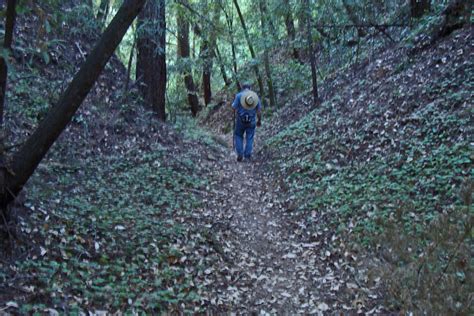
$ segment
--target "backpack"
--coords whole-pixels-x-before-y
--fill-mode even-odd
[[[243,113],[243,114],[239,116],[242,123],[246,124],[250,124],[252,120],[250,114],[246,113]]]

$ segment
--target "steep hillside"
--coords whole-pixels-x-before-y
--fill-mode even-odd
[[[12,61],[7,94],[6,114],[7,140],[12,144],[16,145],[23,142],[28,135],[56,101],[76,73],[101,34],[100,27],[95,21],[88,5],[80,1],[65,1],[53,6],[46,2],[32,6],[31,10],[19,15],[15,35],[13,53],[14,57]],[[126,80],[126,72],[123,65],[115,55],[110,61],[103,73],[80,109],[69,129],[88,130],[94,133],[102,133],[102,128],[94,129],[95,125],[106,125],[117,116],[122,106],[127,93],[123,91]],[[102,135],[94,137],[84,137],[80,134],[74,140],[78,146],[89,144],[91,139],[99,139]],[[63,136],[66,140],[71,137]]]
[[[469,265],[451,266],[449,260],[470,261],[469,244],[464,241],[472,226],[472,213],[461,206],[470,201],[472,191],[466,190],[472,180],[472,117],[474,65],[473,27],[466,27],[416,55],[409,57],[407,47],[390,48],[376,58],[327,80],[322,86],[327,100],[319,107],[308,113],[307,105],[309,96],[280,111],[271,121],[262,137],[270,137],[261,153],[264,159],[271,161],[268,170],[282,180],[281,188],[292,196],[292,204],[307,217],[309,230],[316,231],[337,231],[344,241],[331,243],[334,251],[343,256],[348,247],[358,252],[361,244],[377,254],[392,266],[409,268],[413,255],[430,258],[433,252],[445,257],[432,263],[433,280],[423,273],[424,262],[419,263],[418,286],[416,274],[394,275],[407,284],[405,289],[388,280],[387,285],[395,304],[412,308],[430,294],[417,292],[419,286],[432,288],[438,275],[445,283],[436,284],[439,290],[430,293],[434,296],[452,293],[440,300],[446,309],[437,312],[462,312],[469,308],[468,288],[472,288],[472,281],[466,282],[472,272]],[[440,226],[428,227],[449,218],[436,237],[431,234]],[[454,255],[447,250],[458,247]],[[435,251],[425,244],[433,244]]]
[[[195,221],[188,214],[202,203],[200,197],[208,182],[204,175],[223,152],[210,136],[200,131],[188,121],[181,122],[174,127],[160,123],[140,100],[134,91],[123,91],[126,76],[125,69],[117,57],[113,57],[74,119],[37,169],[13,207],[12,214],[15,224],[10,232],[12,236],[1,249],[13,249],[13,255],[2,255],[0,259],[0,299],[2,311],[21,313],[76,313],[80,311],[111,310],[192,310],[199,300],[199,283],[193,280],[202,276],[208,261],[213,262],[206,237],[200,235],[200,228],[193,228]],[[42,4],[36,5],[34,13],[19,16],[8,94],[7,119],[8,140],[13,151],[30,134],[73,76],[98,38],[101,29],[94,22],[89,9],[82,1],[60,2],[61,10]]]
[[[264,136],[270,136],[268,148],[272,158],[288,160],[285,170],[294,175],[295,185],[302,172],[316,182],[328,176],[338,182],[332,175],[347,169],[361,169],[378,164],[387,164],[386,172],[395,171],[405,171],[421,163],[419,171],[428,168],[429,172],[455,172],[457,177],[446,175],[439,178],[449,192],[439,203],[450,204],[455,198],[451,180],[459,186],[464,176],[469,176],[470,159],[469,152],[469,139],[471,135],[471,107],[473,99],[472,82],[473,67],[472,28],[466,28],[439,43],[437,46],[414,57],[407,57],[405,48],[389,50],[362,68],[354,69],[329,80],[324,86],[325,91],[330,90],[330,99],[301,119],[289,126],[283,125],[287,120],[291,123],[294,112],[306,112],[305,106],[310,102],[304,98],[298,101],[303,104],[303,110],[296,104],[283,110],[268,123]],[[421,189],[420,196],[441,194],[423,183],[422,174],[418,174],[419,179],[411,185]],[[452,170],[442,168],[443,162],[452,167],[460,166]],[[311,170],[306,170],[305,163],[311,162]],[[444,161],[447,157],[458,157],[453,161]],[[441,159],[434,167],[432,159]],[[396,179],[407,180],[400,174]],[[348,181],[338,181],[342,185]]]

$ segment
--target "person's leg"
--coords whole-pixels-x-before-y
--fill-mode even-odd
[[[243,156],[244,152],[243,147],[243,135],[245,130],[240,121],[240,120],[237,119],[234,133],[235,143],[235,147],[238,158],[244,157]]]
[[[250,158],[252,155],[253,147],[253,143],[255,132],[255,126],[250,127],[246,128],[246,140],[244,156],[246,158]]]

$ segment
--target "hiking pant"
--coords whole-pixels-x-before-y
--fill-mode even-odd
[[[247,158],[251,158],[253,147],[253,143],[255,132],[256,125],[255,122],[247,123],[242,123],[238,117],[236,120],[236,125],[234,133],[235,137],[235,145],[236,151],[238,156]],[[244,148],[244,133],[246,142],[245,145],[245,151]]]

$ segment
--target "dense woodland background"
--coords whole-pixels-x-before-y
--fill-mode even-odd
[[[472,148],[473,52],[472,3],[460,0],[320,0],[216,0],[66,0],[0,0],[2,53],[0,57],[0,242],[0,311],[8,313],[149,312],[335,313],[344,312],[385,313],[472,314],[473,272]],[[229,106],[242,83],[251,83],[263,101],[263,129],[258,129],[255,164],[238,165],[232,157],[232,113]],[[248,207],[269,215],[255,220],[267,228],[242,225],[243,233],[232,229],[235,218],[251,218]],[[253,204],[240,205],[232,201],[243,191],[259,192]],[[247,235],[257,236],[268,233],[259,247],[247,243]],[[262,287],[258,283],[266,278],[275,280]]]

